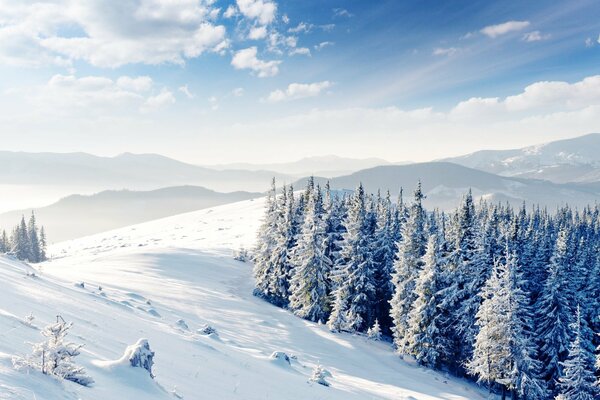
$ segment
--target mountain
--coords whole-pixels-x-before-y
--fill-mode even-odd
[[[41,207],[72,193],[87,194],[110,189],[150,190],[165,187],[185,185],[196,185],[222,192],[241,190],[248,191],[267,191],[271,177],[290,182],[292,178],[286,175],[269,171],[215,170],[185,163],[155,154],[135,154],[127,153],[114,157],[101,157],[84,153],[30,153],[1,151],[0,156],[0,190],[20,196],[20,207]],[[6,204],[0,197],[0,211],[14,209],[15,201]]]
[[[471,188],[475,197],[495,202],[502,201],[518,206],[525,202],[531,205],[536,204],[553,208],[567,203],[573,206],[593,205],[600,197],[600,188],[595,185],[571,184],[556,184],[548,181],[501,176],[447,162],[431,162],[397,166],[382,166],[359,171],[349,175],[330,179],[330,186],[335,189],[354,189],[361,181],[367,191],[373,193],[380,189],[384,191],[389,190],[395,197],[400,187],[404,188],[406,199],[409,200],[413,189],[420,180],[427,197],[424,203],[429,208],[453,209],[458,205],[463,195]],[[295,184],[295,188],[303,188],[307,179],[303,179]],[[323,184],[327,179],[318,177],[317,182]]]
[[[579,182],[595,182],[600,181],[600,133],[593,133],[571,139],[561,140],[519,149],[507,150],[484,150],[463,156],[444,159],[447,161],[473,168],[505,176],[509,176],[549,180],[556,183]]]
[[[223,204],[230,203],[262,196],[258,193],[242,192],[220,193],[202,187],[186,186],[165,188],[149,191],[110,190],[91,195],[71,195],[49,206],[34,209],[38,222],[44,226],[50,242],[57,242],[75,238],[155,219]],[[21,215],[29,216],[32,210],[26,209],[0,214],[0,226],[8,231],[20,221]]]
[[[385,160],[377,158],[356,159],[350,158],[346,158],[333,155],[309,157],[293,162],[285,163],[263,164],[237,163],[208,166],[211,168],[222,170],[228,170],[233,169],[255,171],[265,170],[274,171],[284,174],[296,176],[298,177],[311,175],[329,177],[344,175],[360,170],[382,165],[387,165],[392,164]]]
[[[303,400],[309,399],[344,400],[374,399],[455,400],[482,400],[487,398],[486,391],[464,380],[450,377],[445,373],[421,368],[398,357],[390,343],[368,340],[364,336],[331,332],[326,326],[301,319],[252,295],[253,283],[251,265],[233,260],[232,251],[241,247],[251,248],[263,213],[264,202],[257,199],[175,216],[55,245],[49,249],[53,259],[35,268],[0,255],[0,263],[0,397],[13,400],[72,400],[143,399],[152,400],[187,399],[257,400],[270,399]],[[74,325],[66,339],[84,345],[79,356],[73,359],[96,381],[92,387],[82,387],[68,381],[60,381],[36,371],[18,371],[13,366],[11,357],[31,354],[31,343],[42,342],[41,328],[55,321],[57,314]],[[126,347],[136,342],[145,337],[154,354],[153,379],[142,368],[132,368],[122,356]],[[309,382],[312,371],[318,364],[330,373],[328,387]],[[200,329],[209,324],[217,332],[206,336]],[[271,357],[275,351],[290,355],[289,360]]]

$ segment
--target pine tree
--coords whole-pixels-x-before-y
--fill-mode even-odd
[[[31,358],[27,359],[15,358],[14,362],[16,367],[21,368],[32,367],[38,369],[43,373],[49,375],[53,375],[62,379],[68,380],[84,386],[89,386],[94,383],[94,380],[86,374],[84,368],[78,366],[74,363],[73,358],[79,355],[82,345],[78,345],[65,340],[72,323],[66,323],[61,316],[57,316],[57,322],[45,327],[40,333],[47,338],[44,342],[33,344],[33,350]]]
[[[394,272],[392,276],[392,282],[394,286],[394,293],[390,303],[391,308],[390,313],[393,323],[392,331],[396,348],[399,352],[404,353],[407,344],[406,339],[408,328],[408,315],[416,298],[415,289],[416,280],[422,268],[422,257],[425,253],[426,240],[425,235],[425,222],[426,216],[422,204],[423,195],[420,181],[414,193],[414,200],[411,206],[408,219],[403,226],[402,235],[402,240],[399,245],[397,259],[394,265]]]
[[[449,331],[452,344],[447,349],[454,349],[455,353],[447,355],[448,361],[453,361],[456,368],[460,370],[463,364],[470,360],[477,329],[475,323],[475,318],[481,301],[478,295],[490,272],[487,269],[487,265],[484,261],[480,237],[480,233],[471,191],[465,196],[452,224],[452,234],[454,241],[454,247],[448,258],[447,287],[440,293],[443,298],[440,306],[444,315],[441,322],[441,329]]]
[[[270,290],[273,294],[272,299],[273,304],[283,307],[288,306],[290,291],[289,293],[290,280],[293,273],[293,265],[291,259],[296,242],[298,229],[297,208],[294,198],[294,194],[292,185],[287,188],[284,186],[278,207],[277,225],[275,231],[275,244],[273,249],[271,261],[273,266],[273,274],[270,283]]]
[[[36,222],[35,215],[32,210],[31,218],[30,216],[27,230],[28,234],[29,241],[30,251],[29,261],[35,263],[42,261],[42,254],[39,241],[38,234],[38,230]]]
[[[12,251],[18,259],[23,260],[30,260],[31,256],[31,246],[26,222],[24,216],[22,216],[20,224],[15,228],[12,239]]]
[[[580,310],[577,306],[575,321],[570,325],[573,332],[573,339],[569,347],[568,356],[565,361],[561,363],[563,371],[558,384],[560,394],[564,400],[593,400],[598,398],[598,389],[594,386],[595,380],[593,369],[593,359],[591,354],[585,349],[581,329],[582,323]]]
[[[301,229],[301,234],[294,252],[293,263],[294,274],[291,281],[290,307],[296,315],[313,321],[326,320],[330,312],[330,301],[327,281],[331,268],[331,261],[325,256],[326,244],[326,227],[322,217],[322,202],[320,189],[312,192],[308,200],[304,223]]]
[[[554,384],[562,374],[561,363],[567,356],[570,339],[569,325],[572,321],[573,311],[570,306],[567,292],[569,287],[568,282],[569,244],[569,233],[567,229],[562,229],[559,234],[548,270],[548,274],[536,306],[537,314],[537,336],[541,345],[540,352],[540,358],[544,365],[543,374],[544,379],[549,383],[550,389],[554,390]]]
[[[376,290],[376,317],[381,323],[386,331],[390,329],[391,325],[389,303],[392,297],[394,287],[393,286],[391,280],[397,248],[394,238],[392,212],[392,206],[389,191],[384,199],[378,197],[376,213],[376,225],[374,229],[373,252],[375,270],[374,275]]]
[[[372,327],[368,329],[367,334],[367,335],[370,339],[378,341],[381,340],[382,335],[381,334],[381,328],[379,323],[377,319],[375,319],[375,321]]]
[[[3,230],[0,239],[0,252],[5,253],[9,252],[10,250],[10,244],[5,230]]]
[[[262,223],[258,231],[257,243],[254,252],[254,267],[253,271],[255,282],[255,287],[254,294],[267,300],[270,302],[275,293],[271,292],[271,284],[274,277],[274,266],[272,256],[275,246],[275,233],[277,229],[278,208],[275,179],[273,178],[271,188],[268,194],[265,205],[265,212]]]
[[[441,288],[441,272],[442,262],[439,247],[439,238],[434,234],[429,236],[424,262],[423,270],[417,280],[415,289],[417,296],[409,315],[406,352],[414,357],[420,364],[435,368],[439,366],[439,360],[444,340],[443,336],[439,329],[439,297],[438,293]]]
[[[375,317],[374,309],[375,293],[371,238],[368,233],[369,226],[367,216],[364,188],[361,184],[354,193],[345,223],[347,232],[345,233],[340,256],[342,264],[336,271],[340,284],[335,293],[335,298],[330,326],[336,329],[346,329],[352,331],[365,331],[371,326]],[[345,310],[345,328],[334,322],[339,320],[340,308]]]
[[[47,259],[47,242],[44,225],[42,226],[40,230],[39,240],[40,254],[40,261],[46,261]]]

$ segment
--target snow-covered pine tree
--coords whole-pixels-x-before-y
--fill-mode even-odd
[[[5,229],[4,231],[3,229],[2,234],[0,237],[0,252],[4,253],[8,253],[6,252],[10,251],[10,245]]]
[[[417,297],[410,312],[408,320],[408,329],[406,337],[406,352],[414,357],[418,363],[434,368],[438,367],[441,349],[444,345],[444,337],[438,326],[440,316],[439,311],[439,292],[442,282],[442,260],[439,248],[439,240],[437,235],[433,234],[429,236],[423,263],[423,268],[416,282],[415,290]]]
[[[335,299],[329,325],[336,330],[342,329],[363,332],[369,328],[375,319],[375,293],[372,251],[372,237],[368,234],[369,226],[364,189],[361,183],[351,198],[347,217],[344,224],[347,231],[344,235],[344,239],[340,253],[341,264],[336,270],[339,286],[335,292]],[[336,322],[340,319],[340,309],[345,309],[345,328]]]
[[[326,245],[326,226],[323,220],[322,201],[320,189],[311,192],[306,208],[304,221],[298,241],[293,253],[294,273],[291,280],[290,291],[290,309],[298,316],[314,321],[323,321],[328,318],[331,308],[331,303],[328,291],[328,280],[331,268],[331,260],[325,255]]]
[[[595,385],[594,366],[594,361],[592,356],[586,349],[583,340],[581,329],[582,323],[580,310],[578,305],[574,321],[571,325],[573,339],[570,344],[567,358],[561,365],[563,371],[559,379],[558,389],[560,394],[564,400],[593,400],[598,398],[599,394],[598,388]]]
[[[38,369],[45,374],[57,376],[57,377],[77,383],[84,386],[88,386],[94,383],[93,379],[87,375],[84,369],[73,362],[73,358],[79,355],[82,345],[78,345],[64,340],[73,323],[66,323],[61,316],[57,316],[57,322],[45,327],[40,333],[47,338],[44,342],[33,344],[32,358],[26,360],[20,359],[15,359],[15,365],[18,367],[32,367]]]
[[[46,261],[47,259],[47,242],[45,230],[44,226],[41,226],[40,231],[39,239],[40,255],[40,261]]]
[[[451,254],[449,254],[446,281],[446,286],[441,292],[442,301],[440,306],[443,314],[440,329],[449,332],[450,342],[447,349],[453,349],[457,353],[449,355],[448,362],[452,362],[459,373],[463,365],[470,360],[477,331],[475,324],[475,319],[481,300],[478,295],[490,273],[487,269],[488,265],[484,261],[479,227],[471,191],[469,191],[463,200],[455,216],[452,220],[452,237],[454,244]]]
[[[277,208],[277,225],[275,231],[274,246],[271,260],[273,267],[273,273],[270,283],[270,290],[273,294],[272,299],[273,304],[282,307],[286,307],[289,302],[289,288],[293,267],[291,260],[292,253],[296,244],[298,225],[297,214],[298,210],[294,198],[293,188],[290,184],[289,188],[283,187]]]
[[[375,321],[372,327],[368,329],[367,333],[367,337],[373,340],[379,341],[382,337],[380,323],[379,325],[378,319],[375,319]]]
[[[278,205],[276,195],[276,185],[274,177],[265,204],[265,211],[261,225],[258,231],[256,246],[254,250],[254,267],[253,271],[255,282],[255,287],[254,294],[267,300],[270,302],[274,294],[270,289],[273,278],[274,268],[272,257],[273,251],[275,247],[275,233],[277,229]]]
[[[569,232],[568,228],[563,228],[559,233],[552,258],[549,266],[546,279],[536,305],[536,331],[540,346],[540,359],[543,364],[543,377],[549,384],[550,390],[554,391],[555,383],[562,374],[562,368],[560,363],[566,359],[570,338],[569,326],[572,322],[574,313],[569,302],[567,291],[569,287],[568,279],[569,259]]]
[[[426,242],[425,229],[426,214],[422,205],[423,194],[420,181],[415,191],[413,203],[410,208],[409,215],[402,229],[402,239],[398,246],[397,260],[394,264],[394,271],[392,275],[392,281],[394,288],[394,293],[390,303],[390,315],[393,322],[392,331],[396,348],[401,353],[405,353],[407,330],[408,332],[408,316],[416,296],[414,289],[416,280],[422,268],[422,257],[425,253]]]
[[[31,257],[31,247],[29,239],[29,235],[26,222],[24,216],[22,216],[20,224],[16,227],[13,233],[12,238],[12,247],[11,251],[18,259],[23,260],[29,260]]]
[[[392,213],[392,206],[389,192],[387,192],[386,197],[382,198],[378,197],[376,212],[376,225],[374,234],[373,247],[374,267],[375,265],[374,277],[376,289],[376,317],[386,332],[388,332],[391,326],[389,302],[393,293],[393,287],[391,280],[397,248],[394,237]]]
[[[42,261],[42,254],[38,234],[38,230],[35,215],[32,210],[31,216],[29,220],[27,229],[29,240],[30,252],[29,261],[35,263]]]

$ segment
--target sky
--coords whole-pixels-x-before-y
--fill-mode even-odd
[[[87,152],[111,157],[124,152],[158,153],[196,164],[216,164],[232,162],[283,162],[310,156],[332,154],[356,158],[379,157],[392,161],[424,161],[486,149],[519,147],[600,131],[600,3],[596,0],[543,1],[325,0],[286,1],[264,0],[63,0],[48,1],[0,0],[0,149],[16,151]]]

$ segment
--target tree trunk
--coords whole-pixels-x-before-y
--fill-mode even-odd
[[[501,399],[504,400],[506,400],[506,387],[504,386],[502,386],[502,395]]]

